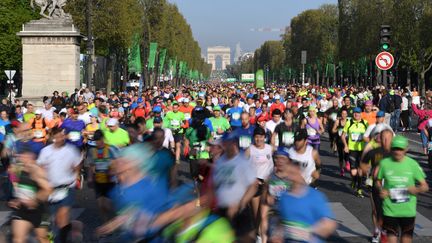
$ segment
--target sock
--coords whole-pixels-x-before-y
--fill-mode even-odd
[[[56,241],[54,242],[65,243],[67,242],[68,235],[72,227],[71,224],[69,224],[67,225],[61,229],[60,230],[57,237],[56,236]]]

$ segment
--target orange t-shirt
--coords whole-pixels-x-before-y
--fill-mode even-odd
[[[377,112],[373,112],[365,113],[367,112],[362,112],[361,117],[362,119],[367,121],[369,126],[370,125],[377,123],[376,122],[376,118]]]

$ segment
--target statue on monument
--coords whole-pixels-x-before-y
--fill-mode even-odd
[[[30,6],[34,9],[35,9],[35,4],[40,7],[40,15],[46,18],[51,19],[69,19],[71,18],[70,14],[64,13],[66,12],[62,9],[66,4],[67,0],[31,0]]]

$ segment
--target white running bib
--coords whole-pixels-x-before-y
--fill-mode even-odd
[[[391,200],[395,203],[401,203],[408,202],[409,200],[409,193],[407,188],[393,188],[389,190],[390,194],[390,196]]]

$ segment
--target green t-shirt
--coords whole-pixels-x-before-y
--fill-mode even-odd
[[[29,121],[35,117],[35,114],[33,113],[25,113],[23,116],[23,118],[24,122],[28,122]]]
[[[179,134],[177,133],[182,133],[184,132],[181,126],[182,126],[184,121],[185,121],[185,117],[184,113],[179,111],[177,112],[176,112],[171,111],[166,114],[165,119],[168,126],[168,128],[172,129],[173,132]]]
[[[206,127],[207,131],[206,135],[205,140],[201,141],[200,142],[197,136],[197,130],[193,128],[188,128],[185,134],[185,138],[189,140],[190,145],[189,145],[191,150],[193,149],[197,149],[197,155],[195,159],[209,159],[210,157],[209,152],[206,150],[207,146],[207,142],[210,138],[211,137],[211,133],[209,129],[207,128]],[[190,158],[194,158],[191,154]]]
[[[123,130],[125,129],[118,128],[115,132],[112,132],[109,130],[104,131],[105,143],[111,145],[111,146],[122,147],[126,146],[130,143],[130,139],[127,131]]]
[[[224,117],[215,118],[217,117],[211,117],[210,120],[214,130],[216,134],[216,137],[218,137],[217,131],[219,128],[225,132],[226,131],[231,128],[229,121]]]
[[[407,188],[415,185],[416,181],[420,181],[425,179],[425,174],[418,163],[413,158],[406,157],[400,162],[395,161],[391,158],[384,159],[380,162],[380,166],[377,178],[380,180],[384,180],[384,184],[383,188],[389,191],[390,196],[383,200],[383,211],[385,216],[394,217],[416,217],[416,196],[408,193]]]
[[[365,143],[363,139],[363,136],[366,131],[368,125],[366,121],[363,120],[359,121],[358,121],[351,120],[347,121],[343,129],[348,138],[348,146],[350,151],[363,151],[365,147]]]

